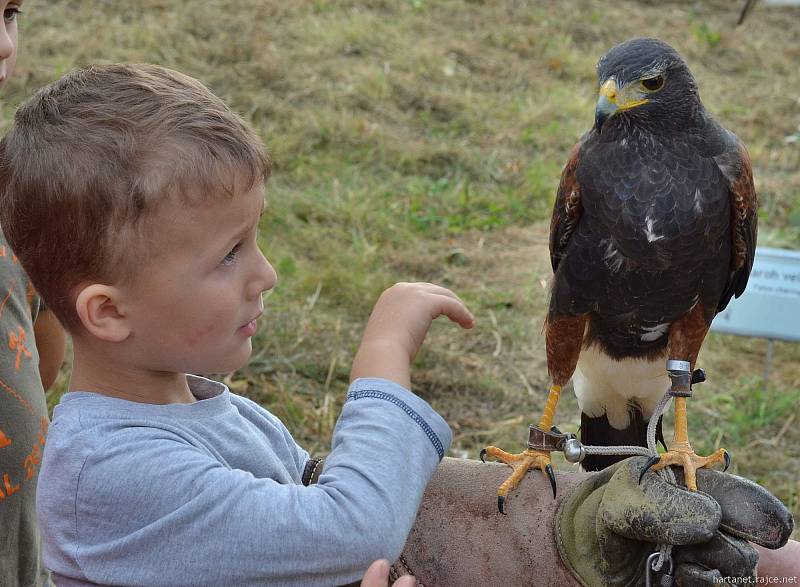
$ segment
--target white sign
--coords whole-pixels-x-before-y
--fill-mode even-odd
[[[790,341],[800,341],[800,251],[793,251],[763,247],[757,247],[753,267],[746,290],[740,298],[731,300],[726,310],[716,316],[712,324],[712,330],[740,335]]]

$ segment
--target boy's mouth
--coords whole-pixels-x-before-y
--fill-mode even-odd
[[[263,312],[259,312],[254,318],[245,324],[239,327],[238,332],[244,335],[249,337],[254,335],[257,329],[257,321]]]
[[[254,320],[240,327],[238,330],[239,333],[249,337],[254,335],[257,329],[257,324],[256,320]]]

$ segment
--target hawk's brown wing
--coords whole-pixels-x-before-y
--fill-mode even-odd
[[[732,297],[739,297],[745,290],[754,260],[757,232],[757,196],[754,185],[751,161],[746,147],[734,137],[735,142],[727,152],[715,158],[730,185],[732,253],[731,258],[731,269],[728,280],[717,307],[717,312],[723,311]]]
[[[555,274],[560,259],[565,255],[569,240],[581,217],[581,200],[580,187],[576,177],[581,145],[584,140],[580,140],[573,148],[570,153],[567,164],[562,172],[552,215],[550,229],[550,254],[552,268]]]

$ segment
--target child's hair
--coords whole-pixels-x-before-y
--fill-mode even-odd
[[[0,221],[7,239],[46,304],[70,331],[81,326],[74,305],[75,287],[88,282],[110,283],[129,282],[135,275],[137,259],[141,258],[147,219],[165,198],[182,198],[190,204],[211,197],[226,197],[249,190],[271,174],[271,161],[261,142],[251,129],[218,98],[193,78],[158,66],[119,64],[91,66],[73,71],[40,90],[17,110],[12,129],[0,143]]]

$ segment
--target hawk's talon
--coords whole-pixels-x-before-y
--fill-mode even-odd
[[[696,474],[697,469],[706,468],[715,463],[723,463],[730,461],[730,457],[726,458],[727,451],[721,448],[709,456],[701,456],[696,454],[692,449],[688,442],[679,442],[673,441],[668,451],[660,456],[659,462],[653,466],[653,470],[659,470],[669,466],[676,466],[683,469],[684,479],[684,483],[687,489],[693,492],[698,490]]]
[[[548,463],[545,468],[545,471],[549,479],[553,494],[553,497],[555,500],[557,491],[556,480],[553,468],[551,463]]]
[[[643,479],[648,470],[649,470],[656,464],[660,461],[661,457],[658,455],[653,455],[647,462],[641,472],[638,480],[638,484],[641,485]]]
[[[723,472],[726,472],[729,467],[731,463],[731,457],[728,451],[725,450],[723,453],[724,465]]]
[[[485,448],[480,451],[479,456],[480,460],[484,463],[486,462],[485,459],[485,455],[487,454],[487,450]]]
[[[539,469],[547,474],[555,494],[555,476],[550,460],[550,452],[528,448],[519,454],[512,454],[490,445],[481,451],[481,457],[488,456],[498,460],[513,468],[513,473],[498,487],[498,510],[505,515],[505,506],[509,493],[517,487],[527,472],[533,469]]]

